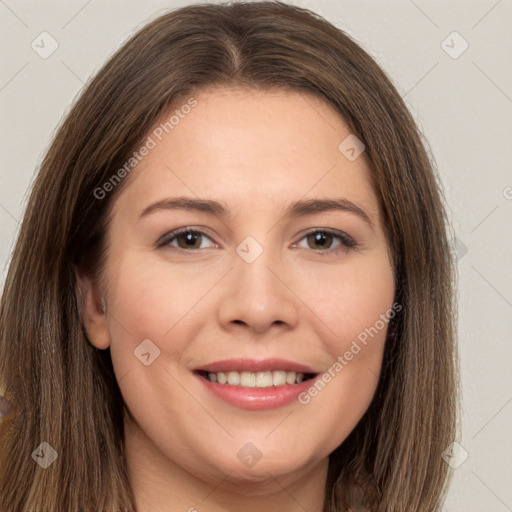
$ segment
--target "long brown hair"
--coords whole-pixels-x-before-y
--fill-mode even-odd
[[[381,375],[372,403],[349,437],[330,456],[323,512],[355,510],[357,489],[361,505],[374,511],[433,511],[442,504],[452,474],[441,453],[458,437],[458,361],[455,340],[455,274],[447,232],[448,222],[440,180],[424,140],[400,95],[376,62],[344,32],[309,10],[279,2],[242,2],[229,4],[196,4],[164,14],[146,25],[116,52],[86,87],[62,123],[44,159],[32,189],[6,279],[0,307],[0,391],[13,405],[12,413],[0,423],[0,512],[134,512],[135,506],[123,455],[123,400],[113,372],[109,350],[97,350],[88,341],[80,317],[80,297],[77,291],[77,269],[84,264],[101,276],[108,248],[104,244],[110,217],[110,206],[130,177],[126,165],[160,118],[210,85],[285,90],[317,95],[334,108],[365,146],[364,157],[368,159],[394,265],[396,292],[395,299],[403,308],[389,323]],[[56,462],[43,471],[33,460],[33,451],[45,441],[59,454]],[[107,190],[103,185],[122,176]]]

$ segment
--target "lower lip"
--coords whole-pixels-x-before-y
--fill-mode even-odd
[[[278,408],[286,405],[296,400],[299,394],[305,391],[311,386],[315,379],[315,377],[297,384],[288,384],[277,386],[271,386],[263,388],[253,388],[234,385],[215,383],[196,373],[196,376],[212,393],[226,402],[238,408],[257,411]]]

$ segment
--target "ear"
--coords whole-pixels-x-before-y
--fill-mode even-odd
[[[88,340],[97,348],[102,350],[110,347],[110,332],[108,326],[106,310],[106,303],[103,295],[103,291],[98,279],[89,272],[79,268],[76,273],[77,283],[77,294],[81,320],[87,333]]]

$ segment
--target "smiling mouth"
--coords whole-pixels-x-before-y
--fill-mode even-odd
[[[303,373],[292,371],[277,370],[271,371],[261,371],[257,372],[241,371],[209,372],[202,370],[197,370],[196,373],[207,380],[211,382],[223,385],[253,388],[262,388],[298,384],[313,378],[318,374],[312,373]]]

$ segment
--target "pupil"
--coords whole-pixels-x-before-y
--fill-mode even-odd
[[[327,234],[323,232],[318,232],[313,235],[315,240],[316,245],[317,244],[321,243],[320,244],[323,248],[322,243],[323,241],[325,245],[325,239],[331,236],[330,234]]]
[[[194,246],[194,242],[198,240],[199,234],[188,232],[181,235],[185,237],[185,248],[189,248]]]

